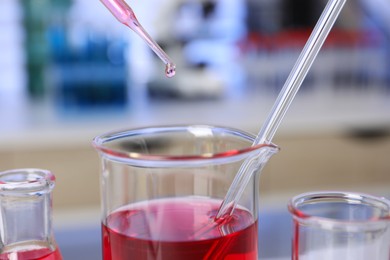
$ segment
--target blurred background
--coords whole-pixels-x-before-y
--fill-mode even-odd
[[[0,0],[0,170],[25,167],[46,168],[53,171],[57,178],[54,199],[55,222],[59,243],[66,259],[96,259],[84,257],[92,252],[100,256],[99,170],[100,166],[98,155],[91,146],[92,137],[112,130],[162,124],[213,124],[239,128],[256,134],[260,128],[321,13],[327,1],[323,0],[162,0],[128,1],[143,26],[177,64],[177,74],[172,80],[165,77],[163,64],[139,37],[128,28],[118,22],[98,0]],[[361,191],[383,196],[390,196],[390,16],[390,3],[386,0],[349,0],[278,131],[274,141],[283,150],[269,162],[262,174],[260,188],[261,196],[260,200],[265,227],[260,236],[273,237],[274,246],[266,239],[261,241],[260,255],[264,257],[286,256],[290,249],[288,232],[289,218],[284,205],[290,197],[304,191],[327,189],[337,189]]]

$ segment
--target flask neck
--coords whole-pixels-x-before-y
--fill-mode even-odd
[[[47,171],[34,169],[22,169],[20,170],[14,170],[0,173],[0,256],[14,254],[32,252],[35,254],[49,254],[57,250],[52,230],[52,190],[54,186],[54,175]]]

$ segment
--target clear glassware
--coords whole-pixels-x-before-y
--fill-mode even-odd
[[[15,169],[1,172],[0,174],[0,259],[19,260],[62,260],[61,254],[56,244],[52,229],[52,192],[55,182],[55,177],[50,171],[39,169]]]
[[[235,129],[195,125],[193,126],[178,126],[145,128],[105,134],[95,138],[93,144],[101,156],[102,166],[101,182],[102,194],[102,244],[104,260],[142,259],[244,259],[257,260],[258,256],[257,244],[258,240],[258,201],[259,173],[270,157],[279,150],[274,144],[252,146],[255,136]],[[242,162],[252,157],[253,176],[232,215],[222,219],[214,218]]]
[[[294,225],[292,243],[292,260],[365,260],[369,259],[382,260],[388,260],[390,256],[390,202],[386,199],[359,193],[331,191],[326,191],[322,192],[317,192],[305,193],[292,198],[288,205],[288,209],[292,215]]]

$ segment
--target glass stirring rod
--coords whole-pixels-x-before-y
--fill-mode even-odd
[[[274,104],[264,124],[260,130],[253,144],[258,145],[263,143],[270,144],[275,133],[280,124],[306,76],[318,54],[328,35],[347,0],[328,0],[327,4],[311,34],[287,79]],[[264,158],[264,154],[260,154],[258,159],[245,160],[238,171],[225,197],[215,218],[217,220],[226,216],[230,216],[234,210],[257,165],[256,164],[260,165],[259,172],[264,165],[260,162]]]
[[[131,8],[127,3],[122,0],[100,0],[105,6],[117,19],[120,22],[127,26],[135,32],[142,38],[161,60],[165,63],[166,67],[165,69],[165,73],[167,77],[173,77],[176,72],[176,66],[170,58],[154,40],[149,35],[138,21],[135,14]]]

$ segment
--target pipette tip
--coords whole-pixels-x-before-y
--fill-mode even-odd
[[[171,77],[175,76],[176,72],[176,65],[173,63],[168,63],[166,64],[165,73],[168,78],[173,78]]]

